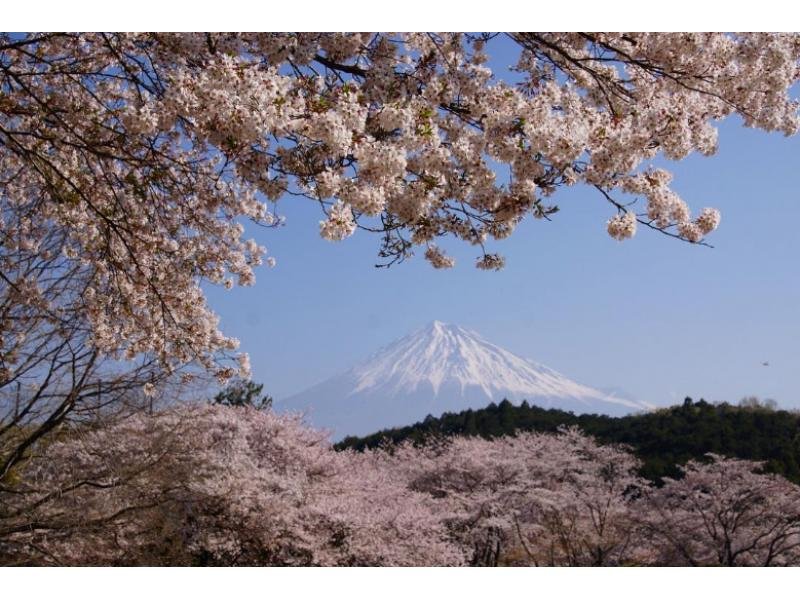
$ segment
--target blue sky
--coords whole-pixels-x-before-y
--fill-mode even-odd
[[[673,186],[695,211],[709,205],[722,210],[722,226],[709,238],[715,249],[690,245],[641,228],[634,239],[619,244],[605,234],[605,221],[613,212],[597,191],[579,186],[554,195],[562,210],[550,221],[526,220],[510,238],[492,246],[508,258],[502,272],[486,272],[475,269],[476,250],[464,244],[441,243],[459,261],[452,271],[435,271],[420,256],[388,269],[374,269],[380,238],[361,231],[338,245],[318,237],[319,207],[309,202],[288,197],[279,201],[279,212],[288,218],[285,228],[252,231],[278,261],[276,269],[260,268],[256,287],[226,291],[215,287],[208,292],[211,305],[221,317],[223,331],[242,340],[241,348],[250,353],[254,375],[279,400],[349,367],[381,346],[435,319],[459,324],[520,355],[536,359],[587,385],[621,388],[637,398],[661,405],[677,402],[687,395],[714,401],[737,401],[748,394],[774,399],[784,407],[800,408],[800,279],[798,275],[800,204],[796,199],[800,185],[800,139],[742,128],[738,119],[729,119],[720,126],[720,149],[714,157],[695,156],[667,166],[675,175]],[[512,60],[501,51],[498,60]]]

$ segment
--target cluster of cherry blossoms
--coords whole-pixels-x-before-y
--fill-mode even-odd
[[[344,240],[360,228],[382,235],[381,257],[392,264],[420,248],[437,269],[455,264],[434,241],[449,236],[477,247],[480,269],[501,269],[505,260],[486,245],[509,236],[524,217],[550,218],[558,208],[551,199],[560,186],[582,183],[598,190],[619,213],[608,221],[608,233],[617,240],[632,237],[639,222],[696,244],[719,224],[719,212],[707,207],[695,218],[686,203],[669,187],[669,174],[646,167],[659,154],[676,161],[694,152],[710,155],[716,150],[716,121],[737,113],[748,126],[794,135],[800,121],[788,89],[797,80],[800,37],[794,34],[526,33],[500,35],[359,33],[169,34],[83,34],[0,35],[0,229],[3,290],[45,313],[67,312],[86,319],[91,328],[90,343],[99,353],[129,360],[143,354],[155,355],[167,372],[198,363],[224,381],[244,370],[220,356],[232,356],[237,342],[221,333],[200,284],[250,285],[266,249],[244,236],[243,220],[270,227],[283,223],[274,213],[279,198],[303,196],[319,203],[324,215],[319,234],[332,241]],[[70,304],[43,300],[38,288],[52,274],[81,276],[82,290]],[[487,65],[493,44],[515,44],[520,85],[498,79]],[[55,229],[66,232],[46,254],[42,242]],[[632,194],[644,204],[620,203],[619,193]],[[13,364],[2,364],[5,380],[14,378]],[[25,268],[33,260],[49,267]]]
[[[631,212],[627,212],[613,216],[607,223],[607,229],[610,236],[615,239],[622,240],[630,238],[634,236],[636,231],[637,223],[635,214]]]
[[[328,219],[320,223],[320,233],[323,238],[333,241],[338,241],[343,239],[352,235],[356,228],[356,224],[350,207],[339,200],[338,202],[331,207]]]
[[[435,269],[443,269],[452,268],[455,264],[455,260],[451,257],[444,254],[436,245],[432,244],[427,247],[425,254],[425,257]]]
[[[600,444],[572,428],[556,434],[527,433],[498,439],[458,438],[363,452],[334,451],[323,433],[303,426],[297,417],[252,408],[194,404],[74,429],[40,451],[28,463],[26,473],[0,503],[0,564],[121,565],[200,565],[447,566],[800,565],[800,488],[779,476],[757,473],[759,464],[713,456],[709,462],[687,464],[682,479],[666,479],[660,488],[638,476],[639,461],[624,448]]]

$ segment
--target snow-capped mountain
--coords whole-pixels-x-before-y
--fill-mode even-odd
[[[345,372],[278,403],[275,408],[282,411],[303,411],[310,423],[333,431],[334,438],[371,433],[384,428],[410,424],[432,415],[484,407],[493,401],[498,402],[505,398],[517,405],[525,400],[532,404],[584,413],[602,413],[618,415],[651,408],[646,404],[614,396],[578,383],[537,362],[517,356],[485,340],[478,334],[458,326],[435,321],[424,328],[385,347],[366,360]]]

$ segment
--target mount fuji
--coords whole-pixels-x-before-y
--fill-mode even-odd
[[[517,356],[487,341],[476,333],[455,325],[434,321],[427,326],[381,349],[369,358],[347,371],[277,403],[275,408],[280,411],[302,411],[311,424],[331,430],[335,439],[348,435],[364,435],[384,428],[410,424],[432,415],[484,407],[505,398],[517,405],[526,399],[530,404],[582,413],[600,413],[616,415],[651,409],[652,405],[619,397],[579,384],[550,368],[528,359]]]

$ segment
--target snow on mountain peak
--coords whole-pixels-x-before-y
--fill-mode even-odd
[[[460,389],[462,396],[468,387],[479,387],[489,399],[502,399],[504,395],[567,396],[574,398],[600,398],[605,396],[598,391],[572,382],[549,368],[517,356],[483,339],[479,334],[456,325],[433,321],[427,326],[385,347],[369,359],[351,369],[350,373],[358,382],[352,394],[378,388],[385,394],[394,396],[418,389],[428,383],[435,397],[446,383]]]
[[[279,408],[305,411],[314,424],[334,429],[337,435],[372,432],[386,426],[413,423],[429,414],[438,415],[442,412],[481,407],[506,398],[516,403],[526,400],[530,403],[582,412],[621,413],[645,408],[644,404],[615,397],[573,381],[548,367],[518,356],[485,340],[477,332],[436,320],[424,327],[386,346],[346,372],[279,403]]]

